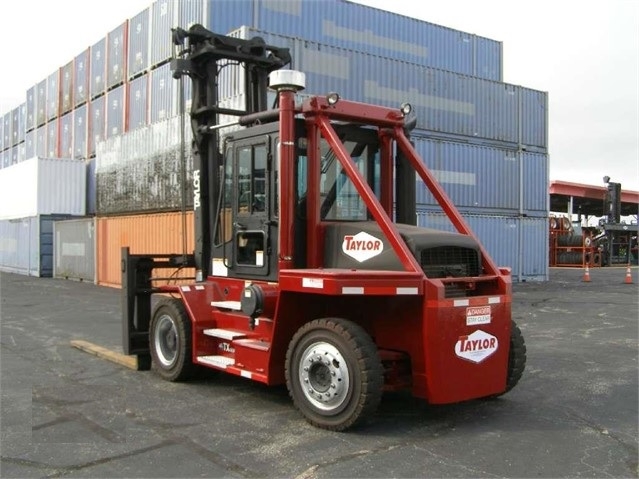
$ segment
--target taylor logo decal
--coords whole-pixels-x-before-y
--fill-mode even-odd
[[[383,241],[365,232],[361,232],[355,235],[346,235],[343,240],[342,249],[344,253],[361,263],[370,259],[382,253],[383,251]]]
[[[480,363],[498,350],[498,342],[497,338],[481,330],[478,330],[467,336],[461,336],[455,345],[455,352],[458,357],[476,363]]]

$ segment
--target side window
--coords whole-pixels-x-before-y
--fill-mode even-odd
[[[238,232],[236,236],[237,252],[237,263],[240,265],[261,267],[264,266],[265,237],[263,231],[249,231],[245,232]]]
[[[232,208],[233,186],[233,165],[232,148],[227,148],[226,153],[225,166],[223,182],[224,194],[222,202],[219,208],[219,213],[216,227],[215,244],[219,245],[230,241],[232,237]]]
[[[256,146],[245,146],[239,149],[237,153],[237,174],[236,207],[238,214],[249,214],[265,212],[267,196],[266,190],[267,152],[265,144]]]

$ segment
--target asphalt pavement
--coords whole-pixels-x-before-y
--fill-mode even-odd
[[[513,315],[526,339],[528,363],[519,386],[501,398],[446,406],[430,406],[403,393],[385,394],[372,423],[345,433],[330,432],[311,427],[295,409],[284,386],[271,388],[237,377],[213,372],[188,383],[167,383],[151,371],[135,371],[70,346],[72,340],[84,340],[115,351],[121,350],[119,290],[84,283],[0,273],[0,478],[70,477],[103,478],[272,477],[277,478],[500,477],[638,477],[639,388],[638,383],[639,292],[636,266],[632,271],[633,284],[625,284],[625,268],[596,268],[590,271],[591,282],[582,282],[582,269],[551,269],[550,282],[514,284]]]

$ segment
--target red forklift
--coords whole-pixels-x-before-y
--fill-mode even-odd
[[[189,76],[192,82],[193,192],[195,243],[193,254],[132,254],[126,246],[122,251],[123,348],[126,354],[137,355],[139,369],[154,369],[163,379],[182,382],[204,367],[271,385],[286,385],[295,406],[312,425],[335,431],[347,429],[373,416],[384,391],[407,390],[435,405],[499,396],[516,386],[525,369],[526,349],[523,336],[511,317],[511,277],[509,269],[496,266],[411,144],[409,135],[416,122],[408,103],[392,108],[349,101],[334,93],[295,101],[305,82],[304,73],[282,69],[291,61],[289,50],[266,44],[261,38],[239,39],[214,33],[197,24],[187,30],[175,29],[172,34],[179,53],[172,61],[173,77]],[[458,233],[416,227],[415,187],[418,176],[427,185]],[[221,109],[218,100],[218,75],[230,63],[244,66],[246,110]],[[167,268],[175,270],[194,267],[195,278],[181,284],[158,284]],[[218,115],[236,115],[241,129],[222,135]],[[267,108],[268,88],[277,93],[273,108]]]

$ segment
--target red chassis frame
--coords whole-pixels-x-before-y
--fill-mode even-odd
[[[253,328],[237,307],[246,284],[245,280],[210,276],[205,282],[188,285],[159,287],[162,293],[180,293],[192,322],[193,363],[202,363],[201,356],[222,354],[234,359],[226,364],[208,366],[268,384],[284,384],[284,366],[287,347],[295,331],[309,320],[324,317],[342,317],[355,321],[367,330],[376,343],[386,370],[385,389],[412,388],[413,395],[435,403],[450,403],[502,393],[506,387],[511,328],[511,279],[509,269],[498,269],[481,246],[483,274],[479,277],[434,279],[427,277],[392,223],[392,139],[396,143],[434,196],[459,233],[474,237],[472,231],[417,154],[404,133],[404,118],[399,110],[342,100],[330,105],[325,98],[314,97],[304,102],[301,109],[295,108],[294,92],[282,91],[280,95],[280,183],[282,200],[279,222],[279,283],[253,282],[261,287],[265,296],[265,305]],[[319,211],[319,135],[330,144],[344,170],[401,261],[405,271],[379,271],[322,269],[322,224]],[[378,127],[381,146],[381,197],[379,201],[353,162],[331,125],[331,120],[346,121]],[[301,114],[305,118],[308,133],[307,250],[307,269],[293,269],[294,233],[294,202],[285,200],[294,197],[294,117]],[[479,361],[461,357],[455,351],[472,341],[480,347],[483,340],[491,349],[491,355]],[[482,341],[468,338],[479,329],[467,319],[479,309],[487,320],[481,323]],[[463,298],[446,298],[445,287],[453,283],[471,293]],[[213,328],[237,331],[226,339],[207,336],[204,331]]]

